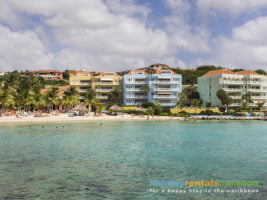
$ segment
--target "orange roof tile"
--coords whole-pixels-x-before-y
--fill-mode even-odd
[[[49,89],[41,89],[40,93],[43,94],[49,91],[47,90]]]
[[[166,71],[170,71],[172,75],[173,74],[177,74],[171,70],[161,69],[157,69],[159,70],[156,70],[155,74],[161,74],[161,72]]]
[[[236,74],[243,75],[260,75],[254,71],[250,70],[245,70],[247,71],[242,71],[236,72]]]
[[[64,73],[58,70],[38,70],[35,72],[51,72]]]
[[[143,73],[145,75],[149,74],[144,71],[146,70],[133,70],[131,71],[126,75],[131,75],[137,73]]]
[[[203,75],[204,76],[209,76],[221,74],[236,74],[230,70],[226,69],[219,69],[221,70],[216,70],[210,71]]]

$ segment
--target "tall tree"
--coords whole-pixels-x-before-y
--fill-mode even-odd
[[[228,96],[228,95],[224,90],[220,89],[221,90],[218,90],[216,94],[220,101],[221,101],[222,105],[226,106],[226,107],[227,112],[230,105],[231,104],[233,103],[233,99]]]
[[[96,104],[96,91],[93,89],[91,88],[87,90],[85,96],[84,103],[89,106],[89,112],[91,112],[92,108],[92,106]]]

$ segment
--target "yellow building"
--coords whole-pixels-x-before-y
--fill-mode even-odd
[[[121,81],[122,77],[115,72],[106,71],[104,72],[100,72],[94,76],[94,78],[92,86],[95,89],[96,93],[96,97],[100,103],[107,103],[108,98],[108,94],[116,87],[119,86]]]
[[[76,86],[80,94],[80,98],[81,100],[85,98],[85,94],[88,89],[90,88],[95,89],[96,93],[96,98],[99,102],[103,103],[107,103],[108,98],[108,94],[116,87],[119,86],[122,78],[121,76],[114,72],[107,71],[103,72],[96,73],[94,72],[89,72],[82,70],[78,71],[70,70],[69,75],[69,79],[70,85]]]
[[[91,88],[92,88],[92,77],[93,77],[92,73],[88,72],[84,70],[74,71],[76,70],[70,70],[69,73],[69,81],[70,85],[75,86],[80,94],[79,100],[80,98],[81,100],[85,98],[85,94],[88,89]]]

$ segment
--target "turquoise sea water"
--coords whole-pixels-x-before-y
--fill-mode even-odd
[[[81,200],[85,199],[132,200],[170,200],[187,199],[191,200],[206,199],[243,199],[247,200],[258,199],[267,200],[267,122],[261,121],[211,121],[189,122],[167,121],[147,121],[143,122],[105,122],[103,126],[98,126],[99,123],[47,124],[42,128],[40,124],[35,124],[30,128],[26,125],[10,125],[0,126],[0,200],[10,199],[43,200]],[[178,181],[191,180],[203,180],[239,180],[248,181],[252,180],[260,182],[259,193],[253,194],[226,194],[204,193],[200,194],[192,193],[183,194],[155,193],[150,192],[149,180],[174,180]]]

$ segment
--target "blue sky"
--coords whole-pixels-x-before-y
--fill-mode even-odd
[[[267,0],[137,0],[45,0],[2,0],[0,6],[0,71],[35,69],[63,69],[112,70],[117,71],[147,66],[154,63],[165,63],[172,67],[189,68],[205,65],[218,65],[230,68],[267,69]]]

